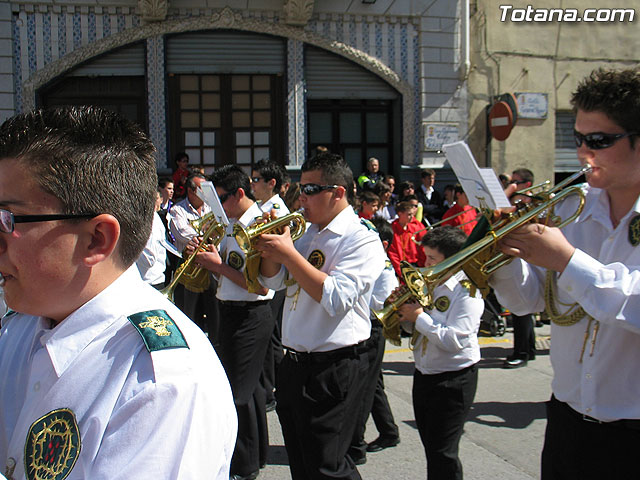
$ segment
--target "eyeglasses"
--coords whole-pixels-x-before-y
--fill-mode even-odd
[[[635,132],[630,133],[610,134],[599,132],[590,133],[586,135],[574,130],[574,137],[577,148],[584,142],[589,149],[596,150],[609,148],[620,139],[639,134]]]
[[[235,194],[237,190],[236,191],[230,192],[225,193],[219,196],[220,203],[221,205],[225,203],[231,196],[235,195]]]
[[[323,191],[338,188],[340,185],[321,185],[310,183],[306,184],[300,185],[300,191],[306,195],[309,196],[315,195]]]
[[[54,214],[32,215],[15,215],[8,210],[0,209],[0,232],[5,233],[13,233],[16,223],[27,223],[74,219],[88,219],[96,217],[99,214]]]

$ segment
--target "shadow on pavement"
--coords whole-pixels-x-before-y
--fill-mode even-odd
[[[516,429],[526,429],[534,420],[546,418],[546,413],[545,402],[518,402],[514,403],[502,402],[481,402],[473,404],[467,421],[474,422],[483,425]]]
[[[392,375],[413,376],[415,368],[413,360],[407,361],[389,362],[383,361],[382,368],[384,375]]]
[[[513,352],[511,348],[497,347],[481,347],[481,359],[477,366],[480,368],[502,368],[504,359]],[[549,356],[549,350],[547,349],[543,350],[539,349],[536,352],[536,356]]]

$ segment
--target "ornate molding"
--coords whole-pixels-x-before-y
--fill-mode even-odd
[[[226,6],[222,11],[211,16],[183,17],[160,22],[150,23],[115,34],[75,50],[34,73],[23,85],[23,111],[33,110],[35,103],[35,93],[38,88],[59,76],[96,56],[137,41],[145,40],[150,37],[201,30],[207,30],[219,28],[230,28],[257,33],[264,33],[300,41],[338,54],[358,64],[383,79],[401,94],[403,114],[403,155],[405,164],[413,163],[415,154],[412,147],[415,133],[415,117],[413,106],[415,92],[413,87],[401,79],[399,74],[374,57],[349,45],[317,35],[313,32],[281,23],[275,23],[243,17]]]
[[[314,0],[285,0],[283,5],[284,21],[288,25],[304,27],[309,21],[313,12]]]
[[[169,5],[169,0],[138,0],[138,8],[141,14],[141,19],[145,22],[155,22],[164,21],[167,16]]]

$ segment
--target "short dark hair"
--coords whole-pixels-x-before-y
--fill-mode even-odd
[[[241,187],[247,197],[255,201],[255,197],[251,191],[250,180],[249,176],[237,165],[229,164],[215,170],[215,171],[211,176],[211,180],[215,186],[223,189],[228,193],[235,193]]]
[[[406,188],[413,188],[415,192],[415,184],[411,181],[402,181],[397,187],[397,191],[398,191],[401,196]]]
[[[376,202],[379,203],[380,199],[378,195],[373,192],[369,191],[365,191],[359,194],[359,200],[361,203],[364,202],[371,204]]]
[[[393,230],[389,222],[383,218],[379,217],[374,217],[371,221],[375,227],[378,232],[381,241],[386,241],[390,244],[393,239]]]
[[[194,172],[189,174],[186,180],[185,185],[187,189],[195,191],[197,188],[197,186],[194,180],[196,178],[206,179],[205,175],[199,172]]]
[[[465,193],[463,187],[460,185],[462,184],[456,183],[453,188],[455,194],[460,194]]]
[[[384,193],[389,192],[391,192],[391,186],[384,182],[385,181],[381,181],[376,183],[373,190],[375,194],[379,196]]]
[[[530,169],[524,168],[518,168],[512,172],[512,177],[515,173],[516,174],[521,177],[524,182],[530,182],[533,184],[534,179],[534,175],[532,171]]]
[[[177,162],[183,158],[187,158],[185,159],[189,160],[189,156],[186,152],[180,151],[182,152],[177,152],[175,156],[174,157],[174,161],[176,165],[179,163]]]
[[[431,169],[423,169],[421,172],[421,178],[426,178],[424,177],[431,176],[431,177],[435,176],[435,171]]]
[[[343,186],[346,189],[348,201],[353,204],[354,198],[353,188],[354,182],[352,170],[342,156],[328,152],[321,152],[308,160],[302,165],[301,172],[320,171],[322,175],[322,179],[326,184]]]
[[[113,112],[90,106],[64,107],[47,110],[38,110],[14,116],[0,126],[0,159],[14,158],[32,172],[40,188],[60,201],[64,214],[111,214],[119,221],[121,233],[116,258],[123,267],[128,267],[139,257],[150,235],[154,212],[155,194],[158,184],[153,144],[138,125]]]
[[[170,183],[174,183],[173,179],[170,177],[160,177],[158,181],[158,185],[160,188],[164,188]]]
[[[253,170],[258,171],[261,176],[266,183],[274,178],[276,182],[272,192],[279,192],[282,185],[285,174],[284,168],[272,160],[262,159],[253,166]]]
[[[580,110],[587,112],[602,112],[614,122],[629,133],[640,132],[640,81],[640,72],[637,68],[621,70],[607,70],[600,68],[591,72],[589,76],[583,79],[572,94],[571,103],[575,111]],[[631,136],[630,143],[633,148],[635,139]]]
[[[434,228],[423,237],[421,242],[423,247],[429,247],[437,250],[447,258],[461,250],[468,236],[459,228],[451,226],[442,226]]]

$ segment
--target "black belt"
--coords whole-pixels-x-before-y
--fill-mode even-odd
[[[624,419],[613,421],[602,421],[579,412],[570,407],[566,402],[561,402],[553,395],[550,401],[563,408],[568,413],[582,421],[619,428],[634,430],[640,430],[640,419]]]
[[[345,358],[354,357],[366,351],[367,349],[367,339],[358,344],[339,348],[331,351],[313,352],[298,352],[287,347],[286,354],[291,360],[297,363],[328,363]]]
[[[230,307],[252,307],[256,306],[265,305],[271,300],[249,301],[235,301],[223,300],[219,300],[220,304]]]

